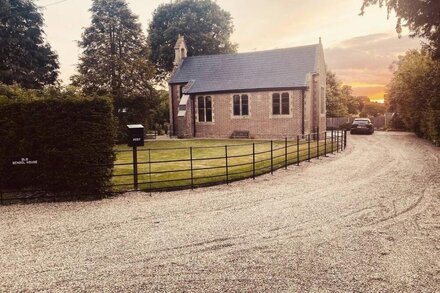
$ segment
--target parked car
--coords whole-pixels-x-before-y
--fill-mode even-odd
[[[374,125],[372,124],[370,119],[366,118],[356,118],[353,122],[350,129],[350,133],[353,134],[357,133],[362,134],[373,134],[374,132]]]

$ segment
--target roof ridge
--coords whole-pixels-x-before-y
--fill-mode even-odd
[[[257,51],[243,52],[234,53],[222,54],[202,55],[189,56],[184,59],[190,59],[206,57],[221,56],[233,56],[251,54],[255,54],[269,52],[281,51],[295,49],[310,47],[318,47],[319,43],[315,44],[305,45],[300,46],[283,48],[271,49]]]

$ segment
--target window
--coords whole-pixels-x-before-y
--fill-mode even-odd
[[[288,115],[290,114],[290,110],[289,95],[288,93],[283,93],[281,97],[282,98],[282,102],[281,113],[283,115]]]
[[[249,114],[249,100],[248,95],[234,95],[233,98],[233,115],[236,116],[248,116]]]
[[[213,118],[212,109],[212,97],[208,96],[199,96],[198,99],[198,121],[201,122],[212,122],[212,116]]]
[[[290,113],[290,98],[288,93],[282,93],[281,95],[278,93],[274,93],[272,96],[272,114],[275,115],[289,115]]]

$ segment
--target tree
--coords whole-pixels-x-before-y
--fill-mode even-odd
[[[376,102],[367,102],[369,103],[365,103],[362,109],[362,111],[360,115],[363,117],[369,117],[371,116],[376,117],[380,115],[384,115],[386,111],[386,107],[385,104],[380,103]]]
[[[386,95],[387,103],[400,117],[407,128],[413,131],[420,136],[431,140],[440,145],[440,61],[433,60],[430,55],[426,50],[419,51],[415,50],[410,50],[405,55],[400,57],[397,66],[397,70],[393,73],[393,77],[388,87],[388,94]]]
[[[173,3],[162,4],[154,11],[153,18],[149,26],[148,33],[148,39],[152,49],[150,60],[154,63],[159,74],[159,79],[164,80],[173,69],[174,51],[174,46],[179,34],[185,36],[187,46],[189,55],[204,55],[230,53],[236,52],[237,45],[231,43],[230,38],[233,31],[233,26],[231,14],[220,8],[218,4],[211,0],[179,0]]]
[[[137,17],[130,10],[125,0],[94,0],[90,11],[92,15],[92,24],[84,30],[79,46],[83,49],[78,68],[79,75],[72,77],[73,83],[87,93],[109,94],[115,97],[126,97],[132,95],[151,95],[153,91],[152,82],[154,75],[154,69],[148,60],[149,52],[148,46]]]
[[[412,33],[412,36],[417,36],[428,39],[435,59],[440,59],[440,2],[437,0],[363,0],[363,4],[361,10],[361,16],[365,13],[366,8],[372,5],[386,6],[388,10],[388,16],[393,10],[396,14],[398,19],[396,27],[397,32],[400,34],[402,30],[402,26],[407,26]]]
[[[356,97],[356,98],[358,102],[359,108],[358,106],[358,111],[361,112],[365,104],[371,102],[369,98],[370,97],[364,96],[360,96]]]
[[[352,90],[351,86],[343,85],[341,81],[339,81],[334,73],[329,71],[327,74],[327,101],[326,105],[328,117],[344,117],[350,114],[357,114],[359,110],[359,102],[354,98],[352,94]]]
[[[153,87],[154,68],[148,59],[149,53],[148,45],[137,18],[130,10],[125,0],[93,0],[92,6],[90,10],[92,14],[92,24],[84,30],[79,46],[83,49],[78,68],[78,75],[72,77],[73,85],[80,87],[84,93],[89,94],[108,95],[113,98],[114,110],[119,124],[118,142],[125,142],[126,134],[126,124],[137,123],[146,125],[147,121],[148,110],[156,93]]]
[[[34,3],[28,0],[0,0],[0,82],[9,85],[16,83],[25,88],[31,88],[38,89],[56,82],[59,68],[58,57],[47,42],[44,41],[43,20],[42,15]]]
[[[149,121],[150,119],[149,125],[154,125],[156,130],[163,130],[168,131],[166,124],[170,121],[169,116],[169,95],[168,91],[160,90],[157,94],[155,101],[155,107],[151,108],[149,115]]]

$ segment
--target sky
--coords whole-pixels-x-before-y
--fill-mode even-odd
[[[218,5],[232,14],[235,30],[231,38],[238,46],[238,52],[245,52],[292,47],[317,43],[321,36],[325,51],[325,56],[328,68],[335,73],[341,81],[353,87],[354,95],[368,96],[374,100],[382,101],[386,85],[390,80],[392,75],[391,66],[398,56],[408,50],[420,47],[420,40],[407,37],[408,32],[404,30],[402,38],[398,38],[395,31],[396,19],[392,14],[388,20],[386,8],[369,7],[364,16],[359,16],[362,0],[217,0]],[[60,62],[60,77],[66,84],[75,72],[80,52],[77,43],[81,38],[81,33],[90,23],[90,12],[91,0],[36,0],[37,6],[44,6],[42,10],[45,20],[45,30],[47,38],[53,49],[58,53]],[[154,11],[161,3],[168,3],[172,1],[152,0],[128,0],[130,8],[138,16],[145,33]]]

